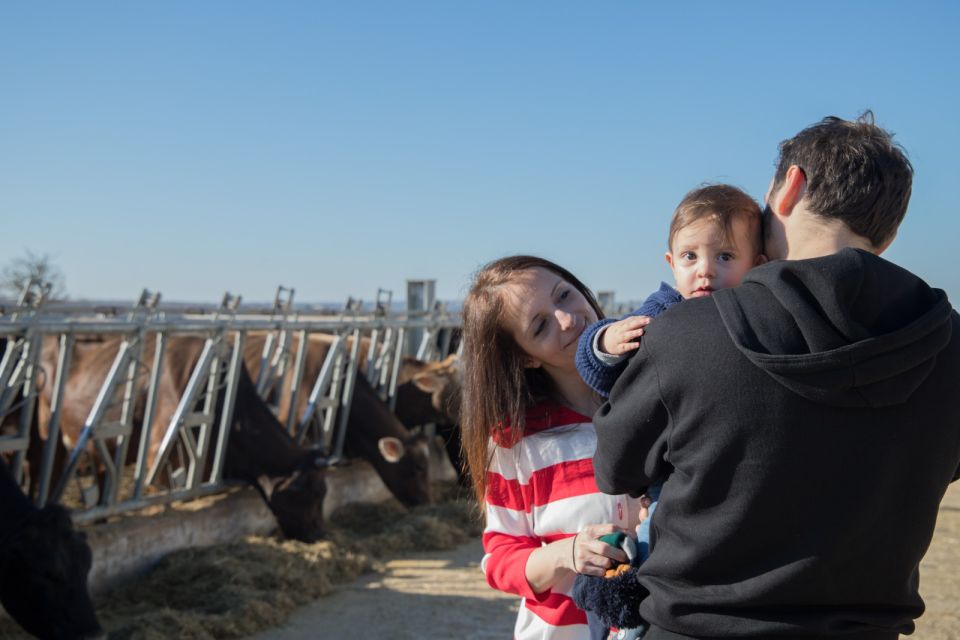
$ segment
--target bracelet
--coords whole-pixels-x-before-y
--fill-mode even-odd
[[[579,537],[579,532],[574,535],[572,546],[571,549],[573,571],[580,576],[580,573],[576,566],[576,558],[575,554],[576,542],[578,535]]]

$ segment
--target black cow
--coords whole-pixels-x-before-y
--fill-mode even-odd
[[[88,592],[87,579],[92,560],[91,552],[83,534],[75,531],[68,512],[60,505],[49,505],[40,510],[24,495],[4,462],[0,460],[0,597],[3,607],[28,632],[42,639],[78,639],[104,637]]]
[[[429,450],[425,436],[408,431],[369,385],[363,375],[358,375],[347,425],[344,444],[344,455],[366,460],[372,465],[390,492],[405,505],[412,506],[429,503],[431,496],[429,468]],[[279,384],[281,396],[278,419],[285,424],[292,409],[296,416],[302,416],[307,404],[310,387],[318,376],[335,336],[327,334],[311,334],[307,345],[303,376],[306,386],[299,395],[296,408],[290,407],[290,391],[293,381],[293,367],[288,367],[283,381]],[[252,372],[258,370],[266,335],[254,333],[248,336],[243,358]],[[361,345],[359,359],[364,363],[369,340],[364,339]],[[299,338],[294,338],[290,347],[293,352],[297,350]]]
[[[344,442],[344,455],[348,457],[358,457],[369,461],[385,484],[399,501],[408,507],[430,503],[431,491],[428,440],[423,434],[408,431],[370,385],[363,374],[357,376]]]
[[[464,463],[459,418],[462,388],[458,358],[452,355],[440,362],[426,362],[407,357],[402,362],[397,389],[395,412],[399,420],[409,429],[429,423],[435,424],[437,434],[443,441],[446,453],[457,474],[459,483],[465,487],[470,486],[469,476]]]

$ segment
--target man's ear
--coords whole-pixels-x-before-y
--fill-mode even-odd
[[[801,201],[805,194],[806,186],[806,176],[802,169],[796,165],[791,165],[788,169],[784,178],[783,183],[777,193],[773,195],[774,201],[771,206],[774,212],[783,217],[789,216],[792,212],[795,206]]]

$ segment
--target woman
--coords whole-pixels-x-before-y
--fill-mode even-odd
[[[568,596],[576,574],[602,575],[607,568],[626,559],[625,553],[598,540],[599,536],[626,528],[637,521],[638,502],[625,496],[607,496],[597,491],[591,460],[597,443],[591,417],[601,400],[578,376],[574,359],[580,333],[603,314],[593,296],[575,276],[552,262],[531,256],[513,256],[490,263],[477,274],[463,307],[464,370],[463,425],[464,446],[477,497],[486,506],[483,569],[491,587],[523,597],[516,624],[514,638],[588,639],[586,616]]]

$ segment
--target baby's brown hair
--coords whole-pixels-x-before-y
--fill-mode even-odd
[[[672,251],[672,244],[677,233],[682,229],[700,220],[711,219],[716,222],[725,242],[732,244],[730,236],[733,220],[741,218],[747,221],[752,249],[759,255],[764,251],[762,234],[761,211],[756,201],[739,188],[725,184],[703,185],[688,192],[676,208],[671,221],[668,240],[668,249]]]

